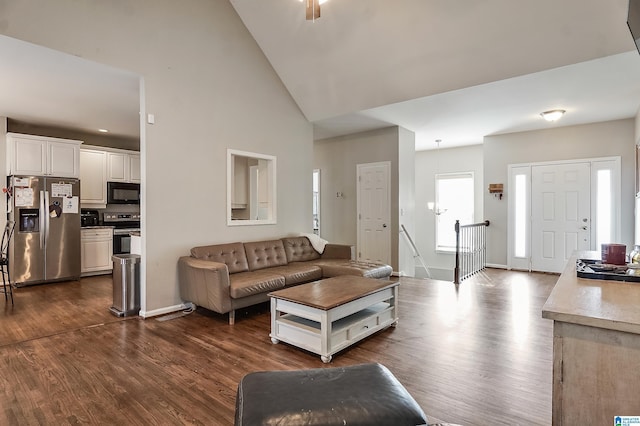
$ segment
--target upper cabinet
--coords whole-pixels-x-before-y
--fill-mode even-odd
[[[107,203],[107,181],[120,182],[141,183],[140,164],[140,156],[139,152],[96,146],[84,146],[80,151],[81,206],[85,208],[105,208]]]
[[[9,175],[23,175],[69,177],[78,178],[80,173],[80,147],[81,141],[12,133],[7,133],[7,167]]]
[[[140,155],[138,154],[129,154],[130,170],[130,182],[135,183],[141,183],[141,176]]]
[[[231,167],[233,167],[233,171],[231,174],[233,177],[233,191],[231,195],[232,197],[232,209],[246,209],[249,189],[248,186],[248,157],[234,156],[234,161],[231,162]]]
[[[136,153],[130,153],[121,151],[107,152],[107,180],[115,182],[123,182],[140,183],[140,155]]]
[[[106,205],[107,201],[107,152],[95,149],[88,149],[82,148],[80,151],[80,169],[81,191],[80,199],[84,206],[88,204],[94,204],[102,207]]]

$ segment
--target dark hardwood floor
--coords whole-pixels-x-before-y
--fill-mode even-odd
[[[119,319],[108,313],[112,295],[110,277],[94,277],[72,282],[15,289],[15,307],[8,302],[0,315],[0,424],[17,425],[46,424],[233,424],[236,388],[241,377],[251,371],[332,367],[377,361],[387,366],[420,404],[432,423],[439,420],[466,425],[550,425],[551,421],[552,321],[541,319],[541,308],[557,279],[556,275],[488,270],[456,286],[448,282],[402,278],[400,289],[400,322],[396,328],[387,329],[334,356],[331,364],[322,364],[320,357],[284,344],[273,345],[269,338],[269,307],[265,304],[238,312],[235,326],[228,326],[227,317],[201,309],[191,314],[166,321],[133,318]]]

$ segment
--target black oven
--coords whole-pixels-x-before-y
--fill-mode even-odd
[[[127,254],[131,252],[131,239],[130,232],[140,232],[140,217],[139,213],[123,212],[105,212],[103,216],[103,224],[107,226],[113,226],[113,254]]]
[[[107,204],[140,204],[140,184],[136,183],[114,182],[107,182]]]

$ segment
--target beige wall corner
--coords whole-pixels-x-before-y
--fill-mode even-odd
[[[225,1],[191,0],[188,7],[179,2],[166,2],[149,8],[149,2],[137,0],[126,2],[91,2],[79,7],[76,0],[49,2],[26,0],[2,8],[1,34],[26,41],[139,74],[144,81],[143,111],[155,115],[155,124],[146,124],[141,135],[143,182],[143,236],[145,247],[142,263],[146,285],[142,311],[152,312],[180,305],[178,286],[177,260],[193,246],[214,243],[264,239],[311,230],[312,126],[305,118],[229,2]],[[226,226],[226,153],[227,147],[277,156],[278,217],[276,225],[230,227]]]
[[[332,242],[357,245],[357,182],[356,169],[358,164],[387,161],[391,163],[391,256],[393,271],[398,271],[398,196],[398,181],[399,131],[397,126],[317,141],[314,144],[314,168],[321,169],[322,182],[321,187],[322,237]],[[343,197],[335,197],[338,192],[342,193]]]

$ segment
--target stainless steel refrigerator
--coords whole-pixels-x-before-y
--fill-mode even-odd
[[[80,183],[79,179],[33,176],[12,176],[7,179],[10,197],[8,218],[16,223],[9,250],[11,280],[18,286],[80,278],[81,260],[80,213],[79,203]]]

